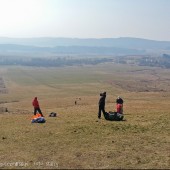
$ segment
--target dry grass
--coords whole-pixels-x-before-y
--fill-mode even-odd
[[[124,84],[128,82],[127,75],[133,80],[139,79],[141,72],[135,72],[137,73],[129,76],[129,71],[134,71],[138,68],[123,67],[122,71],[119,66],[115,66],[108,65],[107,67],[99,66],[91,68],[76,68],[76,76],[68,82],[66,73],[63,68],[51,70],[41,68],[32,70],[35,74],[31,74],[29,68],[21,68],[25,77],[14,67],[11,73],[10,68],[6,68],[1,73],[9,90],[9,94],[1,94],[0,98],[1,102],[4,100],[8,103],[2,103],[0,107],[7,107],[10,113],[0,113],[0,120],[1,124],[0,139],[1,143],[0,148],[0,168],[11,169],[64,169],[158,169],[170,169],[170,133],[170,111],[168,103],[170,100],[170,93],[162,91],[158,92],[153,91],[147,92],[139,92],[135,90],[131,92],[109,83],[109,80],[123,81],[120,77],[126,77]],[[121,95],[125,101],[124,107],[125,115],[125,121],[117,122],[110,122],[103,119],[99,120],[97,118],[99,91],[107,90],[106,111],[115,110],[115,99],[117,95]],[[32,108],[31,101],[35,93],[39,98],[41,107],[46,119],[46,124],[31,124]],[[168,78],[168,74],[161,74],[170,71],[161,69],[155,73],[161,75],[160,85],[163,87],[168,87],[164,80],[164,77]],[[50,75],[51,82],[48,76],[41,78],[41,85],[34,80],[40,80],[40,72]],[[53,111],[58,113],[57,118],[48,117],[49,113]],[[60,81],[55,79],[61,70],[64,78]],[[77,105],[73,105],[76,98],[81,98]],[[24,83],[26,78],[33,79],[27,84]],[[70,74],[74,74],[74,69],[70,67]],[[16,75],[21,75],[20,80]],[[153,73],[149,69],[148,74]]]

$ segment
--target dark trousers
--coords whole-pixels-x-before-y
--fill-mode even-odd
[[[40,108],[34,108],[34,114],[35,116],[38,111],[42,116],[43,118],[43,115]]]
[[[99,106],[98,118],[101,118],[101,113],[102,111],[104,116],[105,112],[105,106],[101,106],[99,105]]]

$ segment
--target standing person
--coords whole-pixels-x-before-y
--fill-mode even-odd
[[[101,96],[99,100],[99,104],[98,102],[99,106],[98,118],[100,119],[101,117],[101,111],[102,111],[104,115],[105,113],[105,102],[106,96],[106,92],[102,93],[100,93],[100,97]]]
[[[32,102],[32,104],[34,108],[34,115],[36,115],[37,111],[41,114],[42,117],[44,117],[41,111],[37,97],[36,96]]]
[[[116,100],[116,103],[117,113],[119,113],[123,114],[123,102],[124,102],[122,98],[119,96],[118,97]]]

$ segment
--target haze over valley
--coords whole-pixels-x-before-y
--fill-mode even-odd
[[[169,104],[170,98],[170,17],[170,0],[0,0],[0,131],[0,169],[170,169],[170,108]],[[121,119],[110,119],[121,115]],[[119,103],[121,97],[124,103]],[[100,117],[100,110],[104,111]]]

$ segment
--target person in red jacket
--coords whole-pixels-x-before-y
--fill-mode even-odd
[[[32,104],[34,108],[34,114],[35,116],[38,111],[40,113],[42,117],[44,117],[41,111],[38,100],[37,101],[37,97],[36,96],[32,102]]]
[[[116,100],[116,105],[117,113],[119,113],[123,114],[123,102],[124,102],[122,98],[118,96],[118,98]]]

